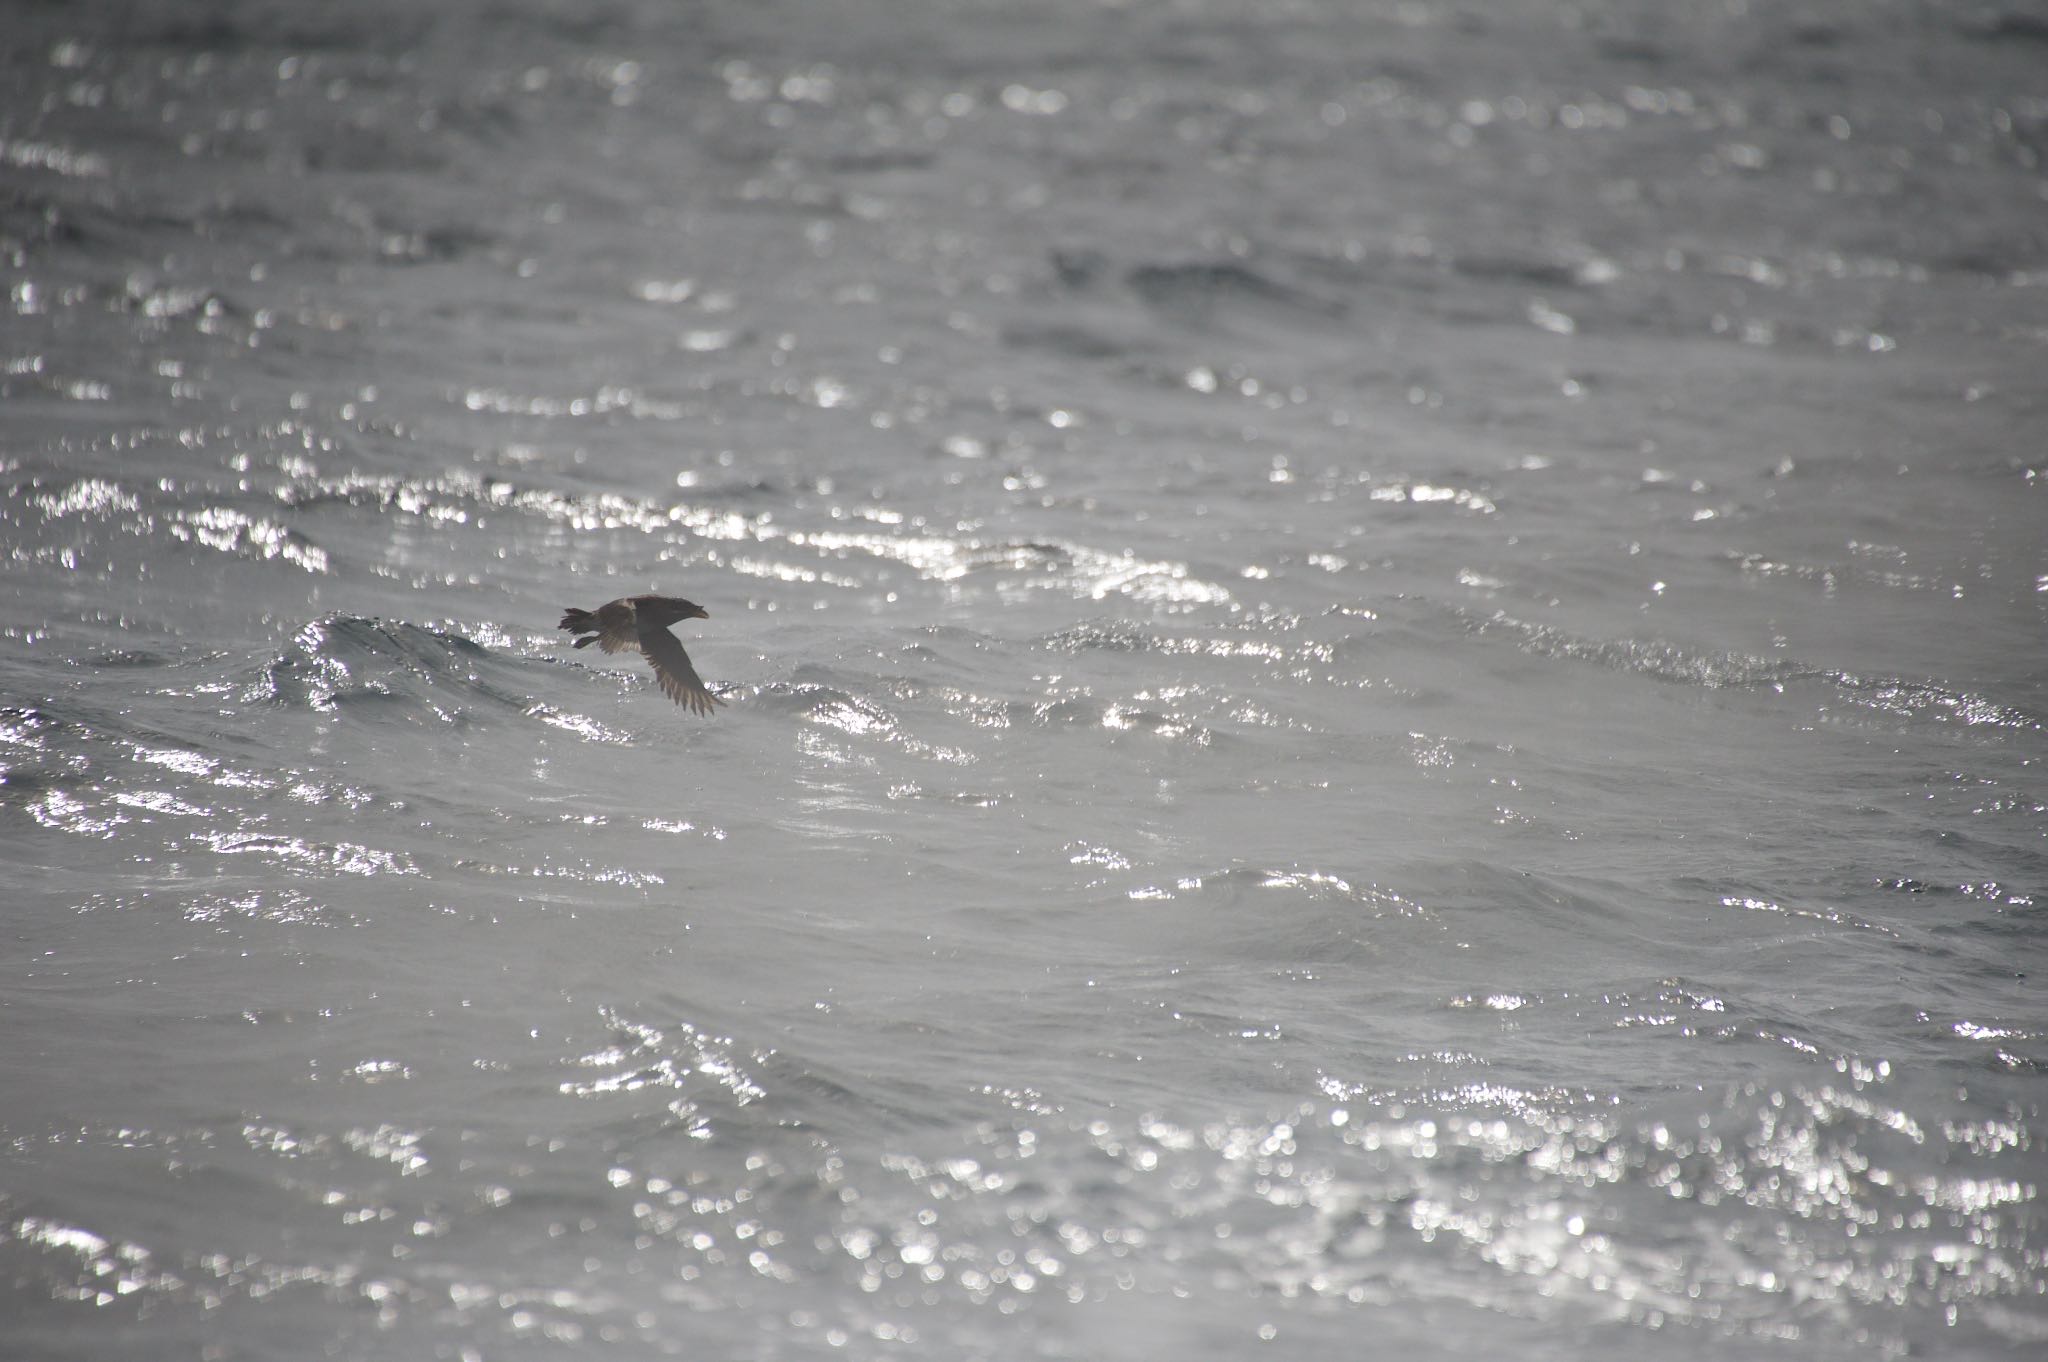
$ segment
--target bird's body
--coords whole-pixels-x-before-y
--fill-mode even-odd
[[[595,643],[605,652],[640,651],[651,664],[663,693],[694,712],[708,716],[721,702],[703,683],[679,641],[669,631],[669,626],[685,619],[710,617],[702,607],[682,598],[648,594],[617,599],[590,611],[566,607],[559,627],[585,636],[574,639],[577,649]]]

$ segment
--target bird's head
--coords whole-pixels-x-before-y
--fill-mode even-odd
[[[690,618],[709,618],[709,614],[704,608],[689,600],[677,597],[658,597],[662,623],[666,624]]]

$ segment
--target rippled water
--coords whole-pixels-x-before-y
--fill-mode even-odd
[[[1091,4],[231,3],[147,12],[94,2],[17,7],[0,42],[0,462],[7,612],[0,624],[0,849],[8,866],[0,1006],[0,1353],[9,1357],[1121,1357],[1395,1356],[2033,1357],[2048,1339],[2042,1140],[2047,668],[2048,24],[2027,4]],[[708,607],[678,632],[727,707],[701,720],[664,700],[637,659],[569,650],[559,611],[652,588]]]

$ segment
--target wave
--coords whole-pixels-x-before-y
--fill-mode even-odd
[[[1530,623],[1499,613],[1485,619],[1468,619],[1468,629],[1478,637],[1504,632],[1524,651],[1538,657],[1593,665],[1654,680],[1709,689],[1782,689],[1794,683],[1812,682],[1830,686],[1855,705],[1900,717],[2037,731],[2045,724],[2042,716],[1973,692],[1955,690],[1932,681],[1894,676],[1873,676],[1785,660],[1761,658],[1732,651],[1697,649],[1659,639],[1591,640],[1552,626]]]
[[[455,722],[465,717],[469,706],[479,703],[502,711],[529,712],[533,701],[500,678],[515,664],[462,635],[410,624],[334,613],[306,625],[240,696],[245,703],[267,702],[331,713],[341,711],[366,715],[385,710]]]
[[[1062,249],[1052,255],[1054,278],[1063,289],[1097,298],[1106,280],[1119,279],[1130,297],[1154,312],[1206,323],[1234,316],[1278,315],[1296,322],[1307,320],[1326,322],[1343,318],[1350,309],[1343,300],[1236,259],[1141,262],[1122,266],[1095,250]]]

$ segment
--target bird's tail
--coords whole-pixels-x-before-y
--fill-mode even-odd
[[[574,608],[566,608],[558,628],[582,634],[596,634],[599,628],[595,615],[590,611]],[[593,638],[580,638],[575,641],[575,646],[580,648],[593,641]]]

